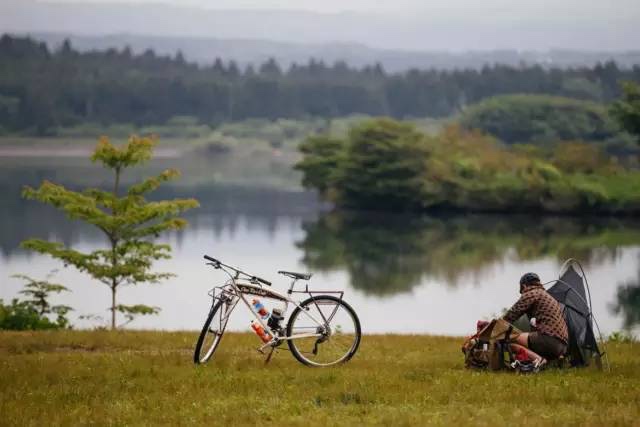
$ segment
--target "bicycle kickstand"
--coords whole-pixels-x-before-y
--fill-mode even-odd
[[[271,348],[265,360],[265,365],[269,363],[275,351],[275,347],[271,347]]]

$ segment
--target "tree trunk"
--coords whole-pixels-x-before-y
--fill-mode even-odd
[[[115,179],[113,193],[116,198],[118,197],[118,193],[120,180],[120,175],[121,171],[120,168],[116,168],[115,171]],[[115,210],[113,210],[112,211],[115,215]]]
[[[116,294],[117,282],[115,276],[112,280],[112,305],[111,309],[112,313],[111,325],[111,329],[114,330],[116,329]],[[117,236],[110,235],[112,253],[111,258],[111,267],[115,268],[117,264],[117,255],[116,251],[117,243]],[[113,194],[116,199],[118,196],[118,192],[120,181],[120,168],[116,168],[115,173],[116,173]],[[117,213],[115,208],[112,208],[112,214],[115,216]]]
[[[112,304],[111,309],[112,313],[111,324],[111,329],[114,330],[116,329],[116,288],[115,284],[111,287],[112,293]]]

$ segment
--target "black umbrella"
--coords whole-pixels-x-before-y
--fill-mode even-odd
[[[602,354],[599,350],[593,327],[594,318],[591,307],[591,299],[587,281],[581,266],[577,261],[570,259],[564,265],[560,277],[548,291],[562,306],[569,333],[569,339],[567,355],[572,366],[588,366],[593,358],[599,367]],[[575,266],[579,267],[581,274],[577,272]]]

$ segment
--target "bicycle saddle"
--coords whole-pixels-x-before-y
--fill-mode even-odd
[[[312,276],[312,274],[307,274],[294,272],[284,271],[278,271],[278,274],[282,274],[289,277],[297,279],[305,280],[309,280]]]

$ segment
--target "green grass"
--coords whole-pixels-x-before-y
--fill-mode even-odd
[[[207,366],[194,366],[190,359],[196,332],[143,332],[67,331],[63,332],[0,332],[0,425],[205,425],[415,425],[434,424],[461,425],[638,425],[640,413],[640,368],[638,343],[610,343],[611,373],[594,370],[548,370],[538,375],[520,376],[508,373],[490,373],[470,371],[463,369],[459,338],[423,336],[366,335],[358,353],[351,362],[337,368],[317,369],[304,367],[283,350],[266,367],[256,350],[258,340],[251,334],[229,334],[224,337],[219,351]]]

